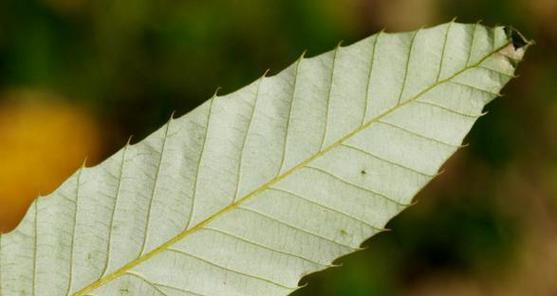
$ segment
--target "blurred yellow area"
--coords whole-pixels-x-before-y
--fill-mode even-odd
[[[69,104],[54,96],[36,91],[22,90],[8,92],[2,96],[3,102],[0,106],[0,231],[5,232],[15,228],[31,203],[38,195],[46,195],[55,189],[83,163],[84,159],[88,159],[87,163],[93,163],[97,161],[101,152],[101,143],[100,130],[92,116],[83,108]]]

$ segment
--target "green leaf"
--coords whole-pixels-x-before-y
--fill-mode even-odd
[[[0,295],[286,295],[299,288],[300,277],[330,267],[336,258],[358,250],[363,241],[381,231],[390,219],[411,204],[413,198],[437,173],[444,161],[454,153],[486,104],[494,98],[511,77],[528,44],[515,30],[450,23],[409,33],[388,34],[382,32],[359,42],[312,58],[301,58],[287,69],[272,77],[263,77],[242,89],[224,96],[216,96],[185,116],[171,120],[162,128],[139,143],[127,146],[97,167],[80,169],[54,193],[35,202],[16,230],[0,237]]]

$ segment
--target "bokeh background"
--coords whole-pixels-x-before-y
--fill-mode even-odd
[[[139,140],[163,124],[174,110],[180,116],[210,97],[219,85],[226,94],[256,79],[268,68],[275,73],[293,61],[306,49],[311,56],[333,48],[342,39],[346,45],[384,28],[390,31],[411,30],[448,21],[454,17],[463,22],[483,21],[487,25],[511,24],[536,41],[519,70],[520,79],[514,80],[503,90],[504,96],[488,106],[489,115],[481,118],[467,139],[471,146],[458,152],[446,165],[446,172],[418,195],[418,204],[388,223],[391,230],[365,242],[368,249],[339,260],[345,266],[304,278],[310,285],[294,295],[557,295],[557,0],[211,0],[195,1],[143,0],[0,0],[0,229],[7,231],[15,227],[32,199],[38,195],[49,193],[87,159],[88,166],[97,163],[124,145],[130,135]]]

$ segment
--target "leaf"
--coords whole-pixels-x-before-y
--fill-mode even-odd
[[[450,23],[409,33],[389,34],[382,32],[350,46],[342,47],[313,58],[302,58],[276,76],[261,78],[247,87],[225,96],[216,96],[180,119],[170,119],[165,126],[138,144],[128,145],[99,166],[81,169],[48,198],[38,198],[15,231],[0,238],[0,295],[286,295],[297,289],[301,277],[332,266],[336,258],[358,250],[363,241],[381,231],[390,219],[411,204],[416,193],[434,177],[445,160],[455,152],[484,107],[511,77],[528,44],[515,30]]]

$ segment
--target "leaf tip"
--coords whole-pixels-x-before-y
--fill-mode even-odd
[[[512,26],[505,26],[504,29],[505,33],[512,43],[514,49],[517,50],[524,48],[526,48],[534,44],[534,41],[529,40],[522,34]]]

